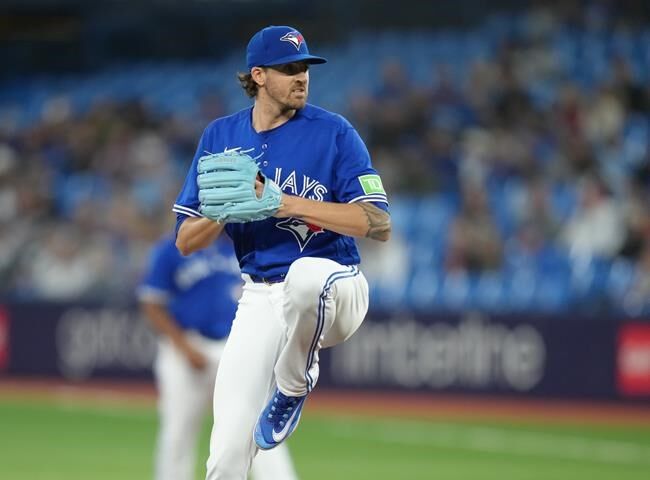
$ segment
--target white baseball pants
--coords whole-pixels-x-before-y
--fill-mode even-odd
[[[283,393],[293,396],[305,394],[315,386],[318,378],[318,353],[321,348],[335,345],[348,339],[360,326],[368,310],[368,285],[365,278],[356,266],[344,266],[327,259],[306,257],[296,260],[289,269],[285,282],[272,284],[254,283],[244,274],[246,282],[231,333],[223,353],[214,391],[214,423],[211,438],[206,480],[246,480],[247,474],[257,450],[253,437],[253,431],[258,417],[274,390],[276,383]],[[295,477],[278,475],[274,480],[288,480]]]
[[[155,480],[194,480],[198,438],[213,392],[216,375],[226,340],[211,340],[193,332],[188,332],[188,340],[209,359],[209,365],[204,370],[198,371],[192,368],[184,356],[166,339],[160,339],[154,369],[158,390],[159,427],[155,460]],[[252,468],[254,480],[272,480],[279,478],[295,479],[295,475],[287,477],[286,472],[294,472],[287,447],[266,452],[256,458]]]

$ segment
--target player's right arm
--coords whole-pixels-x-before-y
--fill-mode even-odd
[[[224,225],[205,217],[187,217],[180,225],[177,233],[176,242],[176,246],[180,253],[185,256],[207,247],[213,243],[219,236],[224,229]]]
[[[148,268],[137,290],[137,296],[140,308],[146,319],[156,333],[168,339],[178,351],[180,351],[194,368],[201,369],[207,365],[207,360],[204,355],[193,347],[188,340],[184,331],[176,320],[169,306],[171,300],[179,294],[175,282],[176,272],[181,260],[169,238],[162,238],[151,252]]]
[[[377,171],[373,168],[368,150],[360,136],[347,120],[342,119],[341,129],[336,137],[337,163],[333,166],[336,173],[333,188],[334,201],[319,201],[283,193],[281,206],[275,216],[279,218],[288,217],[298,218],[306,222],[340,234],[355,237],[364,237],[380,241],[388,241],[391,234],[391,219],[388,207],[388,199]]]
[[[168,338],[177,350],[181,352],[192,366],[197,369],[203,369],[207,364],[207,360],[204,355],[193,347],[188,341],[184,331],[178,327],[165,306],[157,302],[145,300],[140,300],[141,309],[150,324],[157,333]]]
[[[381,241],[386,241],[390,238],[391,230],[391,221],[389,213],[368,202],[344,203],[322,202],[283,193],[282,200],[282,205],[275,216],[279,218],[293,217],[343,235],[368,238]]]

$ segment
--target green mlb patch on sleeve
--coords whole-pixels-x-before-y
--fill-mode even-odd
[[[366,195],[373,194],[384,194],[385,196],[385,191],[383,187],[381,179],[379,175],[373,174],[369,174],[367,175],[363,175],[358,178],[363,190]]]

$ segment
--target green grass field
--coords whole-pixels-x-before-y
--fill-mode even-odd
[[[473,479],[527,480],[540,479],[595,480],[650,479],[650,427],[625,427],[542,425],[535,423],[507,424],[500,422],[447,422],[359,417],[328,416],[307,412],[289,443],[301,480],[366,479],[385,480],[464,480]],[[155,409],[146,406],[130,407],[112,405],[12,399],[0,399],[0,480],[149,480],[152,475],[152,453],[156,428]],[[208,423],[201,438],[201,452],[207,452]],[[197,479],[203,478],[203,457],[197,470]]]

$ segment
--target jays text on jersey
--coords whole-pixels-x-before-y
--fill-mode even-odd
[[[252,107],[214,121],[205,130],[199,143],[192,165],[173,209],[177,214],[177,228],[186,217],[200,217],[197,182],[197,162],[201,156],[212,153],[234,151],[248,154],[258,162],[261,171],[276,182],[285,193],[314,200],[340,203],[371,202],[384,210],[388,210],[388,201],[379,176],[372,166],[368,151],[358,134],[349,122],[341,116],[309,104],[285,123],[271,130],[256,132],[252,125]],[[270,277],[286,274],[292,262],[300,257],[312,256],[331,259],[343,265],[355,265],[361,261],[354,241],[351,237],[328,231],[295,218],[270,218],[265,220],[240,224],[227,224],[225,230],[233,240],[242,272],[263,277]]]

